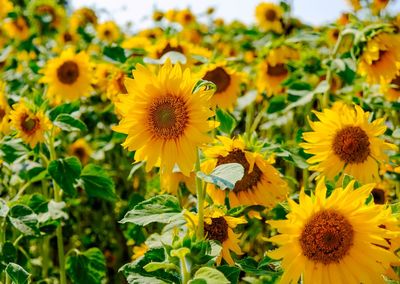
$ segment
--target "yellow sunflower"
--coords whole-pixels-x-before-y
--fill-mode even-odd
[[[155,75],[147,68],[139,64],[133,72],[134,79],[125,78],[125,84],[128,94],[119,96],[119,101],[115,103],[117,112],[123,116],[119,124],[112,129],[129,135],[122,145],[130,151],[135,151],[135,161],[147,161],[146,168],[148,172],[153,166],[160,166],[163,172],[171,172],[175,165],[178,165],[183,174],[189,176],[197,157],[197,147],[210,140],[207,134],[216,125],[207,119],[215,114],[210,109],[209,101],[212,95],[212,91],[202,89],[193,94],[192,93],[199,78],[193,76],[188,68],[183,71],[179,64],[172,66],[169,59]]]
[[[164,13],[162,11],[156,10],[154,12],[153,10],[152,19],[157,22],[158,22],[162,20],[164,16]]]
[[[5,135],[9,133],[10,127],[10,118],[9,116],[10,112],[10,108],[7,102],[5,95],[5,83],[4,83],[0,81],[0,133],[5,134]]]
[[[368,184],[354,190],[354,181],[350,182],[345,189],[341,188],[336,188],[329,197],[326,197],[327,190],[323,179],[318,182],[314,199],[301,191],[299,204],[289,199],[290,212],[286,216],[286,220],[267,221],[272,227],[277,228],[280,234],[273,236],[269,240],[280,245],[278,249],[268,252],[268,256],[274,259],[282,259],[281,265],[284,271],[280,283],[297,283],[301,276],[304,284],[333,283],[337,284],[360,283],[370,284],[385,283],[383,276],[390,267],[390,263],[398,261],[398,257],[390,250],[387,241],[396,236],[393,231],[381,227],[391,213],[389,208],[383,208],[372,203],[365,203],[374,185]]]
[[[40,82],[48,84],[47,95],[48,97],[53,103],[58,104],[65,101],[72,101],[88,95],[92,89],[91,85],[92,81],[92,74],[88,56],[86,53],[82,52],[75,54],[72,48],[63,51],[59,57],[49,60],[46,64],[45,68],[41,71],[44,75],[41,79]]]
[[[39,25],[43,23],[47,24],[53,28],[58,28],[62,25],[65,18],[65,10],[61,7],[53,0],[34,0],[29,3],[28,10],[29,13],[35,20],[40,19]]]
[[[266,31],[272,31],[276,33],[283,33],[282,18],[284,12],[282,8],[279,6],[273,3],[267,3],[263,2],[256,6],[255,15],[257,20],[260,27]]]
[[[234,260],[232,259],[231,252],[232,251],[237,255],[243,254],[239,245],[239,235],[233,231],[238,225],[247,223],[244,217],[237,218],[229,216],[227,216],[222,208],[214,207],[208,207],[204,209],[204,232],[206,239],[220,242],[222,246],[222,250],[217,259],[217,265],[221,263],[222,258],[230,265],[234,265]],[[198,226],[198,216],[191,212],[186,212],[185,216],[188,221],[188,226],[190,230],[195,232],[197,229],[193,226]]]
[[[381,84],[381,90],[382,92],[389,101],[399,101],[400,99],[400,70],[398,70],[398,72],[396,76],[388,83],[387,83],[383,81]]]
[[[233,110],[233,106],[234,106],[240,93],[240,87],[242,76],[243,75],[239,73],[232,69],[227,66],[226,62],[221,62],[214,64],[206,65],[200,72],[201,77],[205,80],[213,82],[216,86],[216,90],[211,100],[211,103],[213,107],[217,106],[221,108],[226,109]]]
[[[360,0],[347,0],[347,1],[352,7],[354,11],[356,11],[360,10],[362,6],[361,5]]]
[[[112,43],[117,41],[119,38],[121,34],[119,28],[114,21],[107,21],[103,23],[98,25],[96,31],[97,29],[97,35],[99,39],[108,43]]]
[[[215,204],[225,204],[225,197],[228,196],[230,207],[236,207],[242,205],[262,205],[268,208],[272,208],[278,203],[284,200],[288,192],[288,188],[287,184],[281,177],[279,173],[271,164],[273,160],[266,160],[258,153],[248,151],[243,140],[240,138],[233,140],[227,137],[219,136],[216,145],[204,149],[204,153],[206,157],[206,161],[202,165],[202,170],[208,174],[217,166],[228,163],[240,163],[244,168],[244,177],[236,183],[234,189],[230,191],[220,189],[211,184],[207,184],[207,192]]]
[[[184,184],[189,191],[193,194],[197,193],[196,192],[196,174],[193,172],[190,173],[190,176],[186,176],[184,175],[180,172],[175,172],[175,171],[171,173],[161,173],[160,180],[161,186],[161,190],[162,192],[166,192],[175,195],[177,195],[180,184]]]
[[[114,80],[110,83],[110,79],[111,75],[115,73],[118,69],[113,64],[105,62],[102,62],[100,63],[95,64],[94,69],[94,83],[97,89],[103,93],[106,93],[108,88],[110,88],[109,86],[113,84]],[[123,84],[123,81],[120,83]]]
[[[84,29],[86,25],[90,24],[94,26],[98,25],[97,24],[97,16],[95,12],[91,9],[86,7],[84,7],[74,11],[70,19],[70,25],[72,30],[76,30],[80,27]]]
[[[373,121],[369,122],[370,113],[362,111],[362,108],[356,105],[355,108],[342,104],[342,106],[331,109],[324,109],[323,112],[314,112],[320,121],[315,122],[309,121],[311,127],[314,132],[309,132],[303,133],[303,137],[306,142],[299,145],[304,148],[306,153],[314,155],[306,161],[312,165],[310,169],[320,172],[332,181],[339,173],[351,175],[361,182],[365,183],[379,180],[379,163],[387,161],[387,156],[384,151],[391,149],[395,150],[396,146],[386,142],[378,137],[385,133],[386,127],[384,123],[384,118],[380,118]]]
[[[259,91],[260,92],[266,91],[268,96],[270,96],[279,93],[283,90],[281,83],[288,77],[289,71],[287,65],[288,62],[295,59],[298,59],[299,55],[297,51],[291,47],[285,46],[281,46],[271,50],[265,59],[261,61],[258,68],[257,79],[256,84]]]
[[[75,31],[71,30],[64,30],[58,35],[57,39],[57,43],[58,43],[60,47],[64,47],[69,44],[71,45],[75,45],[77,42],[79,38],[78,34]]]
[[[4,21],[4,25],[3,28],[10,38],[16,38],[20,40],[26,40],[29,36],[29,27],[27,22],[25,18],[21,16],[18,17],[14,19],[9,19],[9,18]]]
[[[389,182],[385,180],[386,181],[382,181],[376,184],[374,188],[372,189],[371,194],[373,197],[374,203],[383,205],[388,203],[390,198],[391,186]]]
[[[366,76],[368,83],[377,84],[383,81],[388,82],[395,78],[398,70],[398,66],[400,63],[400,35],[396,34],[380,33],[368,41],[361,56],[358,66],[359,72],[362,76]]]
[[[327,42],[330,44],[328,45],[334,46],[336,43],[338,39],[340,32],[340,30],[336,27],[332,28],[327,31]]]
[[[114,70],[108,70],[112,72],[109,77],[109,80],[107,84],[107,96],[111,101],[115,101],[116,100],[118,95],[121,94],[127,94],[128,92],[124,84],[124,81],[126,77],[125,73],[121,70],[117,68],[114,68]]]
[[[121,46],[126,49],[145,49],[152,44],[151,43],[151,42],[147,37],[143,36],[133,36],[126,39],[122,42]]]
[[[35,112],[31,111],[26,105],[24,101],[20,101],[19,103],[13,106],[13,110],[11,110],[10,116],[11,120],[11,124],[17,131],[17,136],[21,138],[25,143],[29,144],[32,148],[36,146],[37,143],[42,143],[45,139],[45,132],[50,129],[51,123],[43,111],[39,111]]]
[[[87,164],[93,151],[92,150],[90,146],[86,141],[84,138],[80,138],[70,145],[69,149],[69,153],[70,155],[78,157],[82,164]]]
[[[180,11],[176,14],[175,20],[183,26],[186,26],[191,24],[195,22],[196,21],[196,17],[193,14],[189,9],[185,9]]]
[[[0,19],[2,19],[6,17],[8,13],[12,11],[13,9],[13,3],[8,0],[0,0]]]

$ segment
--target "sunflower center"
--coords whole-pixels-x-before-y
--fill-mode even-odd
[[[220,242],[221,244],[226,240],[228,239],[228,225],[226,221],[223,217],[220,217],[216,218],[212,218],[212,220],[211,224],[204,223],[204,229],[206,237],[210,240],[216,240]]]
[[[213,70],[207,72],[204,77],[203,79],[215,83],[217,88],[216,93],[220,93],[225,91],[229,86],[231,81],[231,79],[230,75],[226,72],[224,68],[220,67],[218,67]]]
[[[72,36],[69,32],[65,32],[63,35],[63,38],[65,42],[69,42],[72,41]]]
[[[31,133],[37,128],[38,124],[38,120],[35,118],[33,118],[33,119],[27,116],[25,116],[22,120],[21,124],[21,128],[22,128],[24,132]]]
[[[275,10],[271,9],[268,9],[265,13],[265,17],[267,21],[271,22],[275,21],[278,17],[276,16],[278,16]]]
[[[5,116],[6,113],[4,109],[0,108],[0,121],[2,121],[2,120]]]
[[[386,203],[385,192],[384,190],[378,188],[374,188],[371,193],[373,197],[375,205],[376,204],[384,204]]]
[[[158,58],[162,57],[165,54],[172,51],[178,52],[183,54],[183,48],[179,45],[175,47],[172,47],[169,42],[162,50],[157,53]]]
[[[149,109],[149,125],[152,132],[156,137],[163,139],[176,139],[180,137],[184,132],[189,121],[188,109],[186,103],[184,99],[180,97],[171,95],[167,95],[157,100],[152,103]]]
[[[74,155],[78,157],[81,161],[82,160],[85,158],[86,154],[85,148],[84,150],[82,147],[79,147],[74,150]]]
[[[370,153],[370,144],[368,136],[360,127],[356,126],[348,126],[338,131],[334,139],[332,148],[334,152],[340,159],[346,163],[354,164],[363,163],[368,157]]]
[[[108,38],[109,37],[111,36],[112,32],[110,30],[106,29],[104,32],[104,36]]]
[[[300,237],[300,244],[304,255],[312,261],[322,263],[326,265],[334,262],[338,262],[347,255],[353,244],[354,235],[354,231],[352,226],[344,216],[335,210],[330,209],[328,210],[324,210],[317,213],[311,218],[305,226]]]
[[[285,64],[281,63],[279,63],[273,66],[269,64],[268,63],[267,74],[270,76],[282,76],[287,74],[288,72],[288,71]]]
[[[14,26],[18,29],[17,30],[21,32],[25,30],[24,20],[23,20],[20,18],[19,18],[13,22]]]
[[[391,82],[392,86],[393,84],[392,89],[398,90],[396,91],[400,91],[400,75],[397,75]]]
[[[72,84],[76,81],[79,76],[79,67],[74,61],[68,60],[63,63],[57,70],[57,75],[59,80],[64,84],[68,84],[68,85]]]
[[[239,149],[235,149],[226,156],[224,157],[220,155],[217,160],[217,166],[222,164],[233,163],[237,163],[241,164],[244,168],[244,174],[241,180],[237,181],[233,190],[233,192],[237,193],[242,191],[246,191],[257,185],[260,180],[262,176],[262,172],[256,164],[254,164],[253,171],[249,173],[250,164],[248,162],[243,151]]]

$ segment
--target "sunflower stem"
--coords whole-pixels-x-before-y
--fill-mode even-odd
[[[60,283],[62,284],[66,284],[65,258],[64,251],[63,236],[62,229],[62,225],[60,224],[57,228],[56,230],[57,246],[59,261],[60,277]],[[56,160],[57,157],[54,145],[54,126],[51,131],[49,142],[50,159],[51,161]],[[62,200],[61,194],[61,190],[55,180],[53,180],[54,193],[54,197],[56,202],[61,202]]]
[[[204,200],[205,198],[202,185],[202,182],[200,178],[196,176],[196,182],[197,204],[198,217],[197,236],[201,240],[204,236]],[[199,149],[197,149],[197,155],[196,164],[195,166],[196,172],[200,171],[200,160]]]

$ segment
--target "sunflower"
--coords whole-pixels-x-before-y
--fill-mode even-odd
[[[94,26],[98,25],[97,24],[97,19],[98,21],[96,14],[92,9],[85,7],[84,7],[74,11],[70,19],[70,25],[72,30],[77,30],[79,27],[84,28],[88,25],[90,24]]]
[[[204,211],[204,232],[206,239],[220,242],[222,246],[222,250],[216,261],[218,265],[221,263],[222,258],[230,265],[234,265],[234,260],[232,259],[231,252],[232,251],[237,255],[243,254],[239,245],[239,235],[233,231],[238,225],[247,223],[244,217],[237,218],[226,215],[223,209],[218,207],[207,207]],[[195,231],[197,229],[193,226],[198,226],[198,216],[191,212],[186,212],[185,216],[188,221],[188,226],[191,231]]]
[[[54,28],[58,28],[62,25],[65,18],[65,13],[64,9],[59,6],[54,0],[34,0],[29,3],[28,10],[29,15],[36,20],[40,19],[39,24],[46,24]]]
[[[361,0],[347,0],[347,1],[352,7],[354,11],[357,11],[361,9],[362,7],[360,1]]]
[[[268,96],[279,93],[283,90],[281,83],[288,77],[289,71],[287,65],[288,62],[299,57],[298,52],[292,48],[287,46],[281,46],[271,50],[265,59],[260,62],[258,69],[257,80],[256,82],[259,92],[262,92],[266,90]]]
[[[387,156],[384,152],[385,150],[396,149],[395,145],[386,142],[378,137],[385,133],[386,127],[382,118],[369,122],[370,113],[362,110],[357,104],[354,108],[343,104],[333,109],[324,109],[323,112],[314,112],[320,121],[316,122],[309,121],[311,127],[314,132],[309,132],[303,133],[303,137],[306,142],[299,145],[304,148],[306,153],[314,155],[306,161],[313,165],[309,169],[323,173],[329,180],[333,180],[339,173],[347,174],[352,176],[364,183],[379,180],[379,163],[387,161]]]
[[[367,81],[373,84],[377,84],[383,81],[388,82],[395,78],[398,70],[397,66],[400,64],[400,35],[396,34],[380,33],[368,41],[365,47],[359,62],[358,67],[360,74],[367,77]]]
[[[196,18],[189,9],[185,9],[180,11],[176,14],[175,20],[183,26],[186,26],[196,22]]]
[[[388,83],[382,82],[381,85],[381,90],[385,96],[389,101],[396,101],[400,100],[400,70],[398,70],[398,72],[396,76]]]
[[[327,42],[332,46],[334,46],[336,43],[339,37],[340,31],[337,27],[336,27],[329,29],[327,32]]]
[[[196,180],[196,176],[194,172],[190,172],[190,176],[186,176],[184,175],[180,172],[173,171],[172,173],[162,173],[160,179],[161,177],[161,190],[174,195],[177,195],[180,184],[184,184],[189,191],[194,194],[196,191],[196,183],[195,185]]]
[[[202,170],[208,174],[218,165],[230,163],[240,163],[244,168],[244,177],[236,183],[234,189],[228,192],[217,188],[212,184],[207,184],[207,192],[215,204],[225,204],[225,197],[228,196],[230,207],[236,207],[242,205],[262,205],[268,208],[272,208],[278,203],[284,200],[288,192],[288,187],[285,181],[281,177],[279,173],[271,164],[274,161],[264,159],[259,153],[247,151],[244,141],[240,138],[233,140],[227,137],[219,136],[215,146],[204,149],[204,153],[207,159],[202,165]]]
[[[7,102],[5,95],[5,83],[4,83],[0,81],[0,133],[4,134],[8,134],[10,129],[10,120],[9,116],[10,112],[10,108]]]
[[[82,164],[87,164],[90,158],[91,153],[93,152],[91,148],[84,138],[81,138],[77,140],[72,144],[70,145],[69,150],[70,155],[78,157]]]
[[[113,64],[105,62],[103,62],[95,64],[94,69],[94,82],[95,86],[100,92],[105,93],[106,93],[109,87],[114,81],[110,84],[110,79],[111,75],[115,73],[118,69]]]
[[[32,148],[36,146],[37,143],[42,143],[45,139],[44,133],[50,129],[51,125],[50,121],[45,114],[41,111],[33,112],[29,109],[24,101],[20,101],[19,103],[13,106],[13,110],[11,110],[10,116],[11,120],[11,124],[17,131],[17,136],[21,138],[25,143],[29,144]]]
[[[112,72],[109,79],[107,87],[107,96],[111,101],[115,101],[115,100],[119,94],[127,94],[128,92],[124,84],[124,81],[126,77],[125,73],[121,70],[116,68],[113,69],[115,70],[111,70]]]
[[[262,28],[266,31],[272,31],[279,34],[283,32],[282,20],[282,16],[284,12],[282,8],[279,6],[273,3],[263,3],[265,2],[258,4],[255,11],[255,15],[258,22],[261,28]]]
[[[371,194],[373,198],[375,204],[382,204],[380,205],[386,204],[388,203],[390,198],[391,186],[389,182],[385,180],[378,183],[375,186],[371,192]]]
[[[183,71],[179,64],[173,66],[169,60],[161,67],[157,74],[152,73],[149,69],[139,64],[133,72],[134,79],[125,78],[125,85],[129,95],[119,95],[119,101],[115,103],[117,112],[123,117],[118,126],[112,129],[129,135],[122,145],[130,151],[135,151],[135,161],[147,161],[146,170],[148,171],[155,166],[160,166],[163,172],[171,172],[175,165],[178,165],[183,174],[189,176],[197,157],[197,146],[209,141],[208,132],[216,125],[207,119],[215,114],[209,108],[209,101],[213,92],[202,89],[198,90],[196,94],[192,94],[195,86],[199,79],[193,76],[188,68]]]
[[[119,28],[114,21],[107,21],[103,23],[98,25],[96,31],[97,29],[97,35],[99,39],[108,43],[112,43],[117,41],[119,38],[121,34]]]
[[[290,212],[286,216],[286,220],[267,221],[272,227],[277,228],[280,234],[269,238],[271,242],[277,243],[280,247],[266,254],[273,259],[283,259],[281,265],[284,271],[280,283],[297,283],[301,276],[304,283],[333,283],[337,284],[344,283],[386,283],[382,277],[390,267],[390,263],[399,260],[392,251],[388,250],[389,246],[387,241],[394,237],[393,232],[381,227],[388,215],[391,216],[390,209],[370,203],[365,203],[374,185],[368,184],[354,190],[354,181],[350,182],[345,188],[336,188],[329,197],[326,197],[326,188],[323,178],[317,185],[314,199],[301,191],[299,204],[289,199]]]
[[[156,10],[155,10],[152,15],[152,19],[156,22],[157,22],[161,21],[164,17],[164,13],[162,11]]]
[[[240,93],[240,86],[242,75],[234,70],[227,66],[226,62],[220,62],[216,64],[211,64],[204,67],[202,71],[200,71],[201,77],[205,80],[213,82],[216,86],[216,90],[211,100],[211,103],[213,107],[217,106],[221,108],[226,109],[232,110],[234,105],[235,104]]]
[[[2,19],[6,17],[8,13],[12,11],[13,9],[13,3],[8,0],[0,0],[0,19]]]
[[[138,34],[138,36],[148,37],[146,38],[150,39],[154,40],[159,38],[162,37],[164,32],[163,31],[160,27],[156,27],[154,28],[147,29],[141,30]]]
[[[58,36],[57,43],[58,43],[60,47],[64,47],[69,44],[71,45],[75,45],[77,42],[79,37],[77,33],[75,31],[71,30],[64,30],[58,34]]]
[[[26,40],[29,36],[29,27],[27,22],[25,18],[21,16],[18,17],[14,19],[9,19],[9,18],[4,21],[4,29],[10,38],[16,38],[20,40]]]
[[[49,60],[43,70],[41,71],[44,75],[40,81],[49,85],[48,86],[47,95],[52,102],[56,104],[66,101],[72,101],[89,94],[92,89],[91,85],[92,79],[91,74],[92,74],[88,55],[83,52],[77,54],[70,48],[61,53],[60,57]]]
[[[126,49],[145,49],[152,44],[151,43],[151,42],[147,37],[143,36],[133,36],[126,39],[122,42],[121,46]]]

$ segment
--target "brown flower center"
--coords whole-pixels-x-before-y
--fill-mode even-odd
[[[368,136],[363,129],[357,126],[348,126],[338,131],[333,141],[333,145],[332,145],[334,153],[343,161],[346,163],[353,164],[363,163],[368,157],[370,153],[370,144]]]
[[[86,156],[86,152],[84,148],[82,147],[78,147],[74,149],[74,155],[78,157],[81,161],[85,159],[87,155]]]
[[[71,42],[72,40],[72,36],[69,32],[65,32],[63,35],[64,42]]]
[[[400,91],[400,75],[397,75],[390,83],[392,86],[393,84],[392,89],[394,89],[397,91]]]
[[[273,66],[269,64],[268,63],[267,74],[270,76],[281,76],[289,74],[285,64],[281,63],[279,63]]]
[[[165,97],[159,98],[152,103],[149,108],[149,125],[150,129],[154,136],[158,138],[165,139],[176,139],[180,137],[184,132],[189,121],[188,109],[186,103],[184,99],[178,96],[170,95],[166,95]]]
[[[109,30],[107,28],[104,32],[104,36],[107,38],[109,38],[112,34],[113,33]]]
[[[228,239],[228,225],[226,221],[223,217],[220,217],[216,218],[212,218],[212,220],[211,224],[204,223],[204,229],[207,239],[212,240],[216,240],[220,242],[221,244],[226,240]]]
[[[37,128],[38,128],[39,124],[39,120],[36,118],[31,118],[27,115],[24,115],[23,119],[21,121],[21,127],[24,132],[30,134],[34,133]]]
[[[224,68],[220,67],[218,67],[213,70],[207,72],[204,77],[203,79],[215,83],[217,88],[216,93],[220,93],[225,91],[229,86],[231,81],[231,79],[230,75],[226,72]]]
[[[375,205],[376,204],[384,204],[386,203],[385,192],[384,190],[378,188],[374,188],[371,193],[373,197]]]
[[[304,255],[310,260],[321,263],[326,265],[334,262],[338,262],[347,255],[353,244],[354,235],[354,231],[352,226],[346,218],[340,213],[334,210],[331,209],[318,212],[306,223],[300,237],[300,244]]]
[[[59,80],[64,84],[72,85],[77,79],[79,76],[79,67],[74,61],[68,60],[63,63],[57,70],[57,75]]]
[[[268,9],[265,13],[265,17],[267,21],[271,22],[275,21],[278,17],[278,16],[275,10],[271,9]]]
[[[165,54],[172,51],[178,52],[183,54],[184,52],[183,53],[183,48],[179,45],[175,47],[172,47],[169,42],[161,51],[157,52],[157,57],[160,58]]]
[[[4,118],[6,113],[4,109],[0,108],[0,122],[1,122],[3,118]]]
[[[249,174],[249,169],[250,165],[247,160],[243,151],[239,149],[235,149],[226,156],[224,157],[220,155],[217,160],[217,166],[224,164],[231,163],[237,163],[241,164],[244,168],[244,174],[241,180],[237,181],[233,190],[233,192],[237,193],[242,191],[246,191],[257,185],[260,180],[262,176],[262,172],[256,164],[254,164],[253,171]]]

